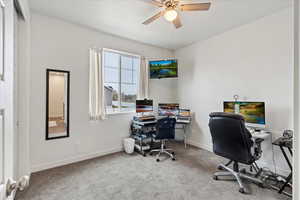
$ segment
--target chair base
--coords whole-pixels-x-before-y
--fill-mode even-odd
[[[218,180],[218,177],[227,176],[233,176],[238,183],[239,185],[239,192],[241,193],[245,193],[246,191],[244,185],[242,181],[242,179],[245,179],[257,184],[262,187],[263,185],[263,181],[257,178],[250,176],[246,174],[245,173],[246,170],[244,169],[236,171],[235,171],[232,169],[223,164],[221,164],[217,167],[220,169],[226,170],[224,171],[219,171],[214,173],[213,178],[216,180]]]
[[[159,158],[161,154],[165,154],[169,156],[174,162],[175,160],[175,154],[172,149],[169,148],[165,148],[165,140],[162,140],[161,144],[161,148],[159,149],[155,149],[150,151],[150,155],[151,155],[155,152],[159,152],[158,153],[156,156],[156,161],[159,162],[160,160]]]

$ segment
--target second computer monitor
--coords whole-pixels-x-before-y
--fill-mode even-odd
[[[145,99],[143,100],[136,100],[136,113],[152,112],[153,112],[153,100],[149,100]]]
[[[162,103],[158,104],[158,112],[159,116],[177,116],[179,112],[179,104],[175,103]]]

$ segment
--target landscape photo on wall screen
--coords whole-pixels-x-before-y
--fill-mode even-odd
[[[149,62],[150,74],[150,78],[152,79],[167,78],[171,78],[178,77],[178,63],[176,59],[171,59],[169,60],[153,60]]]

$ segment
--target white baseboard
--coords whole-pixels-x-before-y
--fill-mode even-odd
[[[117,147],[119,148],[115,148],[103,151],[95,152],[86,154],[82,154],[78,156],[68,158],[63,160],[52,162],[35,165],[31,167],[31,173],[40,171],[57,167],[61,166],[78,162],[94,158],[115,153],[122,151],[123,151],[123,147]]]
[[[187,143],[190,145],[203,149],[208,151],[213,152],[212,147],[212,145],[206,144],[204,144],[190,140],[187,140]]]

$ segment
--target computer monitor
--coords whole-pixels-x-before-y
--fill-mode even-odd
[[[145,99],[143,100],[136,100],[136,113],[152,112],[153,112],[153,100],[149,100]]]
[[[264,128],[266,124],[265,119],[265,103],[263,102],[244,102],[240,101],[236,102],[232,101],[227,101],[229,102],[224,102],[224,107],[223,105],[224,112],[240,114],[245,118],[246,125],[249,126],[253,127]]]
[[[188,109],[179,109],[179,111],[178,116],[181,117],[191,117],[191,111]]]
[[[175,103],[162,103],[158,104],[158,115],[161,116],[177,116],[179,113],[179,104]]]

